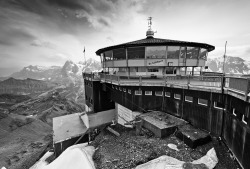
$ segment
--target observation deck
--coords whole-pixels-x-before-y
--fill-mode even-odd
[[[243,77],[216,76],[208,76],[204,75],[196,76],[166,76],[124,76],[114,75],[103,73],[89,73],[83,72],[82,74],[84,79],[91,81],[99,81],[103,83],[107,83],[122,86],[163,86],[176,88],[180,88],[194,90],[206,91],[210,91],[218,93],[222,93],[231,95],[243,100],[250,102],[249,96],[250,88],[250,79]]]

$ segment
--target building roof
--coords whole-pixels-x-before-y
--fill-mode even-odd
[[[68,139],[80,136],[86,133],[88,129],[87,128],[83,122],[80,117],[80,113],[73,113],[75,114],[66,115],[58,117],[53,118],[53,130],[54,134],[53,137],[53,141],[54,143],[61,142]]]
[[[96,54],[99,55],[104,52],[107,51],[120,48],[132,47],[141,46],[159,46],[163,45],[176,46],[176,45],[181,46],[200,47],[207,49],[208,51],[209,52],[215,49],[215,47],[211,45],[203,43],[191,42],[174,40],[166,39],[155,38],[151,37],[152,38],[147,38],[130,42],[125,43],[117,45],[107,47],[100,49],[96,51]]]

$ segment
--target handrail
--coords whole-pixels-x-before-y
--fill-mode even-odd
[[[247,96],[250,91],[250,78],[242,77],[220,76],[209,76],[205,75],[201,76],[193,76],[189,75],[185,76],[183,75],[169,76],[149,75],[145,75],[141,76],[137,75],[130,76],[120,75],[121,76],[114,74],[113,75],[105,73],[89,73],[83,72],[82,74],[84,79],[93,80],[99,80],[107,82],[122,84],[130,84],[128,83],[141,85],[144,84],[157,84],[161,85],[172,84],[188,86],[214,87],[223,89],[224,88],[231,89],[234,91],[238,91],[242,93],[245,93],[247,100]],[[225,79],[225,83],[223,83],[223,78]]]

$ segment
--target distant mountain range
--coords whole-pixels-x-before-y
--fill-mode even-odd
[[[58,85],[56,84],[44,81],[32,79],[29,78],[24,80],[19,79],[15,79],[11,77],[11,78],[8,79],[3,81],[0,81],[0,94],[4,94],[9,93],[7,94],[24,95],[28,95],[32,96],[40,94],[49,90]]]
[[[14,73],[8,77],[2,78],[0,82],[0,94],[8,94],[23,95],[27,95],[33,98],[44,92],[60,86],[66,89],[63,93],[67,99],[73,99],[76,103],[83,104],[84,102],[84,88],[82,75],[82,71],[90,72],[91,71],[101,71],[101,66],[100,62],[96,61],[93,59],[89,59],[85,62],[74,63],[73,61],[66,61],[62,67],[58,66],[45,67],[37,66],[31,66],[25,67],[20,71]]]
[[[227,56],[225,60],[225,73],[230,74],[250,74],[250,62],[243,59],[239,57],[237,57]],[[210,71],[218,72],[222,72],[223,68],[223,64],[224,60],[223,57],[219,57],[219,58],[210,59],[210,57],[207,61],[206,64],[209,68]]]
[[[5,77],[5,79],[11,77],[18,79],[23,79],[30,78],[40,80],[49,81],[67,85],[67,84],[74,83],[74,84],[81,79],[82,73],[82,71],[96,71],[101,70],[101,66],[100,62],[90,58],[85,62],[74,63],[74,62],[69,60],[65,62],[65,63],[62,67],[60,66],[43,67],[41,66],[32,66],[32,65],[25,67],[20,71],[12,74],[8,77]]]
[[[74,84],[75,85],[82,81],[82,71],[89,72],[102,70],[100,62],[93,59],[89,59],[85,62],[73,63],[75,62],[67,60],[63,66],[52,66],[48,67],[36,66],[31,65],[24,68],[18,72],[16,72],[11,75],[7,77],[0,77],[0,81],[5,80],[11,77],[18,79],[26,79],[28,78],[40,80],[53,82],[59,84],[70,85]],[[250,62],[238,57],[227,56],[225,62],[225,72],[228,74],[250,74]],[[223,66],[223,57],[219,57],[217,58],[208,58],[206,64],[208,67],[208,71],[218,72],[222,72]]]

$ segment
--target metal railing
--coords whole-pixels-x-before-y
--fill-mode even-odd
[[[174,85],[190,87],[211,88],[221,89],[225,88],[234,91],[245,94],[245,95],[247,99],[247,96],[250,91],[250,78],[239,77],[235,77],[213,76],[185,76],[181,75],[171,76],[124,76],[114,75],[103,73],[83,73],[83,78],[90,80],[99,80],[105,82],[122,85],[129,85],[148,86],[152,85],[157,86],[161,86]]]

